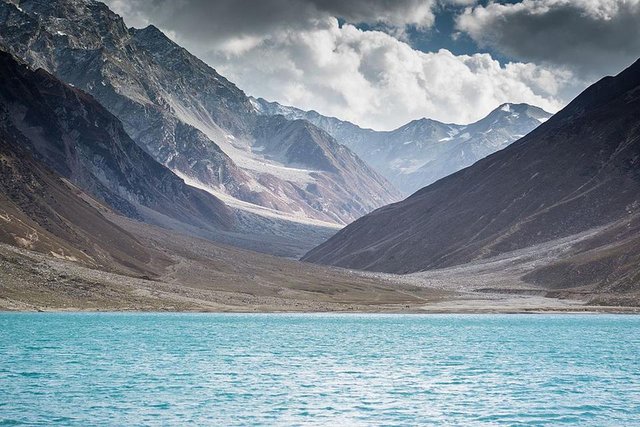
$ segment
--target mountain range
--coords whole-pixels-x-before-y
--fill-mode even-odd
[[[0,307],[15,307],[43,292],[37,308],[62,291],[66,304],[79,294],[90,306],[95,296],[103,307],[128,307],[131,301],[143,301],[152,307],[197,307],[235,309],[249,305],[281,309],[348,310],[351,305],[420,309],[442,298],[457,298],[463,293],[526,293],[604,303],[638,304],[640,267],[640,60],[618,75],[600,80],[554,116],[527,104],[503,104],[474,124],[458,125],[421,118],[390,132],[364,129],[346,121],[251,97],[153,27],[131,29],[105,5],[92,0],[0,0],[0,282]],[[64,289],[47,278],[61,268]],[[132,283],[131,294],[117,292],[122,281]],[[300,263],[251,251],[297,259],[306,252]]]
[[[588,286],[617,290],[637,289],[640,271],[640,60],[615,77],[606,77],[586,90],[562,110],[536,129],[508,147],[415,193],[404,201],[381,208],[349,225],[303,258],[308,261],[345,267],[387,272],[406,273],[443,268],[486,259],[514,251],[573,238],[579,241],[560,257],[548,259],[527,275],[529,282],[556,287]]]
[[[379,131],[361,128],[355,124],[332,117],[323,116],[315,111],[306,111],[257,98],[250,99],[259,112],[266,115],[281,115],[289,119],[305,119],[327,132],[358,155],[405,194],[409,195],[423,187],[466,167],[487,156],[506,147],[516,140],[527,134],[549,118],[551,114],[537,107],[526,104],[502,104],[479,121],[467,125],[449,124],[425,118],[412,121],[397,129],[390,131]]]
[[[337,143],[330,135],[305,121],[266,117],[257,113],[249,98],[238,88],[207,65],[173,42],[154,26],[141,29],[127,28],[123,20],[102,3],[88,0],[1,0],[0,5],[0,45],[35,68],[42,68],[64,81],[90,94],[120,120],[130,137],[157,161],[187,181],[219,197],[232,207],[291,221],[303,222],[310,220],[328,225],[345,224],[377,207],[400,199],[400,194],[385,180],[347,148]]]
[[[205,192],[185,185],[183,181],[153,159],[131,140],[118,120],[91,97],[81,91],[64,84],[42,69],[33,72],[26,65],[20,64],[8,53],[0,51],[0,121],[6,142],[27,151],[35,158],[66,179],[109,204],[121,213],[137,219],[146,219],[148,210],[171,217],[179,217],[184,222],[195,226],[228,229],[232,227],[231,211],[220,200]]]

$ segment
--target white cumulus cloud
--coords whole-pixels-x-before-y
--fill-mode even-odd
[[[328,18],[313,28],[302,31],[276,31],[254,44],[241,44],[241,49],[223,47],[198,52],[211,64],[250,94],[305,109],[312,109],[376,129],[391,129],[402,125],[412,119],[426,117],[448,122],[466,123],[480,118],[503,102],[527,102],[555,112],[564,103],[558,96],[560,88],[565,86],[571,77],[569,73],[528,63],[509,63],[503,66],[488,54],[461,55],[457,56],[446,50],[430,53],[415,50],[405,43],[383,32],[375,31],[363,31],[351,25],[339,25],[336,19]]]
[[[340,0],[266,0],[259,2],[243,0],[183,0],[176,2],[165,0],[107,0],[110,6],[125,17],[129,25],[140,26],[154,23],[179,43],[207,62],[249,94],[352,121],[360,125],[382,130],[398,127],[413,119],[427,117],[447,122],[466,123],[479,119],[503,102],[526,102],[554,112],[566,102],[563,91],[571,82],[571,73],[556,67],[542,67],[530,62],[499,63],[489,54],[455,55],[447,50],[426,53],[414,49],[402,40],[402,33],[407,26],[425,28],[433,24],[434,13],[443,7],[475,5],[476,0],[356,0],[347,2]],[[348,22],[369,23],[385,31],[363,31]]]

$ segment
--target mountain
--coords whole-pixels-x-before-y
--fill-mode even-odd
[[[27,152],[22,152],[19,147],[6,142],[13,137],[0,128],[0,242],[44,253],[53,257],[82,263],[97,268],[111,267],[125,274],[152,275],[154,270],[149,265],[152,254],[129,233],[105,219],[97,208],[98,202],[88,203],[89,198],[79,189],[33,160]]]
[[[323,116],[314,111],[305,111],[265,100],[252,98],[253,104],[260,113],[266,115],[281,115],[289,119],[304,119],[323,129],[352,150],[404,193],[411,194],[419,189],[472,164],[488,155],[504,148],[519,138],[525,135],[548,119],[552,115],[539,108],[526,104],[503,104],[479,121],[468,125],[447,124],[428,119],[415,120],[393,131],[377,131],[361,128],[354,124],[331,117]]]
[[[10,56],[2,51],[0,60],[0,242],[45,253],[55,258],[77,262],[96,268],[108,268],[121,273],[139,275],[155,275],[155,269],[151,264],[166,262],[160,254],[153,256],[134,236],[106,219],[102,213],[109,210],[73,184],[69,179],[65,179],[34,159],[36,153],[32,144],[36,142],[51,156],[61,155],[54,145],[47,148],[44,140],[27,139],[14,125],[16,116],[27,116],[42,112],[48,108],[48,100],[41,98],[38,89],[16,71],[24,72],[24,68],[15,63]],[[56,132],[57,121],[51,115],[41,122],[47,126],[41,128],[36,120],[28,119],[32,134],[43,136]],[[118,206],[135,210],[134,204],[127,201],[105,187],[100,190],[112,201],[119,200]],[[77,172],[83,168],[79,164],[79,150],[70,144],[65,147],[77,155],[67,164]],[[60,89],[49,82],[47,74],[41,73],[30,77],[47,83],[46,90],[54,93]],[[76,182],[91,183],[87,169],[76,175],[69,173]],[[38,99],[38,112],[24,107],[25,103]],[[25,99],[8,103],[8,91]],[[70,97],[83,95],[69,91],[66,95]],[[70,133],[64,138],[73,138]]]
[[[399,273],[414,272],[451,266],[487,258],[544,243],[552,243],[580,235],[580,243],[573,245],[560,256],[553,254],[526,278],[532,282],[560,287],[586,285],[625,289],[638,287],[640,273],[640,60],[615,77],[606,77],[586,90],[565,108],[532,132],[506,148],[419,191],[404,201],[381,208],[348,226],[328,241],[308,253],[303,260],[352,268]]]
[[[0,45],[35,68],[43,68],[64,81],[91,94],[123,123],[125,130],[133,140],[156,160],[190,183],[219,197],[234,208],[280,216],[288,221],[317,221],[333,224],[344,224],[384,204],[399,200],[400,194],[385,180],[347,149],[337,144],[330,135],[308,124],[280,124],[269,136],[264,133],[266,119],[257,113],[247,95],[213,69],[173,42],[154,26],[141,29],[127,28],[122,19],[103,4],[92,0],[0,0]],[[296,146],[288,153],[263,152],[265,142]]]
[[[119,121],[90,96],[61,82],[44,70],[33,71],[23,64],[18,63],[10,54],[0,51],[0,123],[6,143],[20,148],[75,185],[95,196],[121,213],[134,218],[151,220],[158,214],[198,227],[227,230],[234,226],[231,211],[220,200],[205,192],[188,186],[169,170],[154,160],[129,138]]]

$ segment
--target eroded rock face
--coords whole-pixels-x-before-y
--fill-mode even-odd
[[[354,124],[331,117],[323,116],[314,111],[306,111],[253,97],[252,101],[260,113],[266,115],[282,115],[290,119],[304,119],[314,124],[333,136],[338,142],[347,146],[405,194],[411,194],[421,188],[462,169],[491,154],[502,149],[527,134],[548,119],[552,115],[539,108],[525,104],[503,104],[480,121],[467,125],[449,124],[427,119],[415,120],[393,131],[377,131],[361,128]]]
[[[565,108],[535,130],[515,143],[465,169],[424,188],[402,202],[381,208],[348,226],[304,257],[308,261],[354,268],[401,273],[412,272],[461,264],[598,228],[590,239],[570,251],[566,261],[529,275],[529,279],[541,283],[559,281],[596,284],[605,288],[615,287],[637,286],[640,269],[636,261],[639,241],[637,219],[640,212],[640,61],[615,77],[607,77],[590,87]]]
[[[10,2],[2,0],[0,4],[0,44],[33,66],[44,68],[64,81],[88,92],[123,122],[126,131],[141,147],[158,161],[183,177],[216,194],[224,194],[245,202],[304,217],[345,224],[381,205],[398,200],[401,196],[389,183],[324,132],[305,125],[293,133],[290,124],[274,124],[276,130],[269,131],[268,139],[272,145],[288,145],[290,149],[286,156],[263,152],[260,139],[264,134],[265,122],[244,93],[214,70],[171,41],[158,28],[131,29],[102,3],[82,0],[27,0]],[[345,164],[352,168],[345,173]]]

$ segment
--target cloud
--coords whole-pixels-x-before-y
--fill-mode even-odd
[[[436,8],[474,4],[473,0],[394,1],[388,0],[323,1],[317,0],[266,0],[251,3],[235,0],[202,1],[190,0],[110,0],[110,6],[125,16],[129,25],[143,26],[150,22],[160,27],[179,43],[207,62],[249,94],[352,121],[360,125],[380,129],[392,129],[416,118],[427,117],[449,122],[466,123],[480,118],[503,102],[527,102],[554,112],[564,104],[562,92],[571,82],[571,73],[551,67],[541,67],[531,63],[514,62],[502,65],[488,54],[455,55],[447,50],[427,53],[416,50],[387,31],[364,31],[333,16],[339,16],[350,22],[368,21],[396,28],[404,25],[425,26],[431,25]]]
[[[606,74],[615,74],[640,57],[640,0],[524,0],[520,3],[510,4],[493,3],[468,8],[457,19],[457,28],[468,35],[481,46],[495,49],[506,55],[523,60],[569,68],[583,78],[594,79]]]
[[[195,38],[203,38],[214,43],[226,43],[231,38],[257,36],[279,29],[287,28],[292,30],[307,28],[318,20],[330,17],[337,17],[352,23],[380,24],[392,28],[399,28],[410,25],[420,28],[426,28],[432,25],[434,18],[433,10],[438,0],[259,0],[108,0],[104,0],[112,9],[126,18],[129,25],[143,27],[150,23]],[[456,2],[461,0],[443,0],[447,2]]]
[[[488,54],[481,54],[457,56],[446,50],[430,53],[421,52],[385,33],[377,31],[363,31],[349,24],[340,26],[335,18],[329,18],[317,26],[303,31],[277,31],[259,43],[245,46],[238,52],[212,50],[200,53],[211,63],[217,64],[219,70],[251,94],[306,109],[312,109],[378,129],[388,129],[400,126],[409,120],[427,116],[441,121],[466,123],[480,118],[503,102],[525,102],[537,105],[554,112],[563,104],[557,95],[572,76],[567,73],[523,63],[512,63],[502,66]]]

